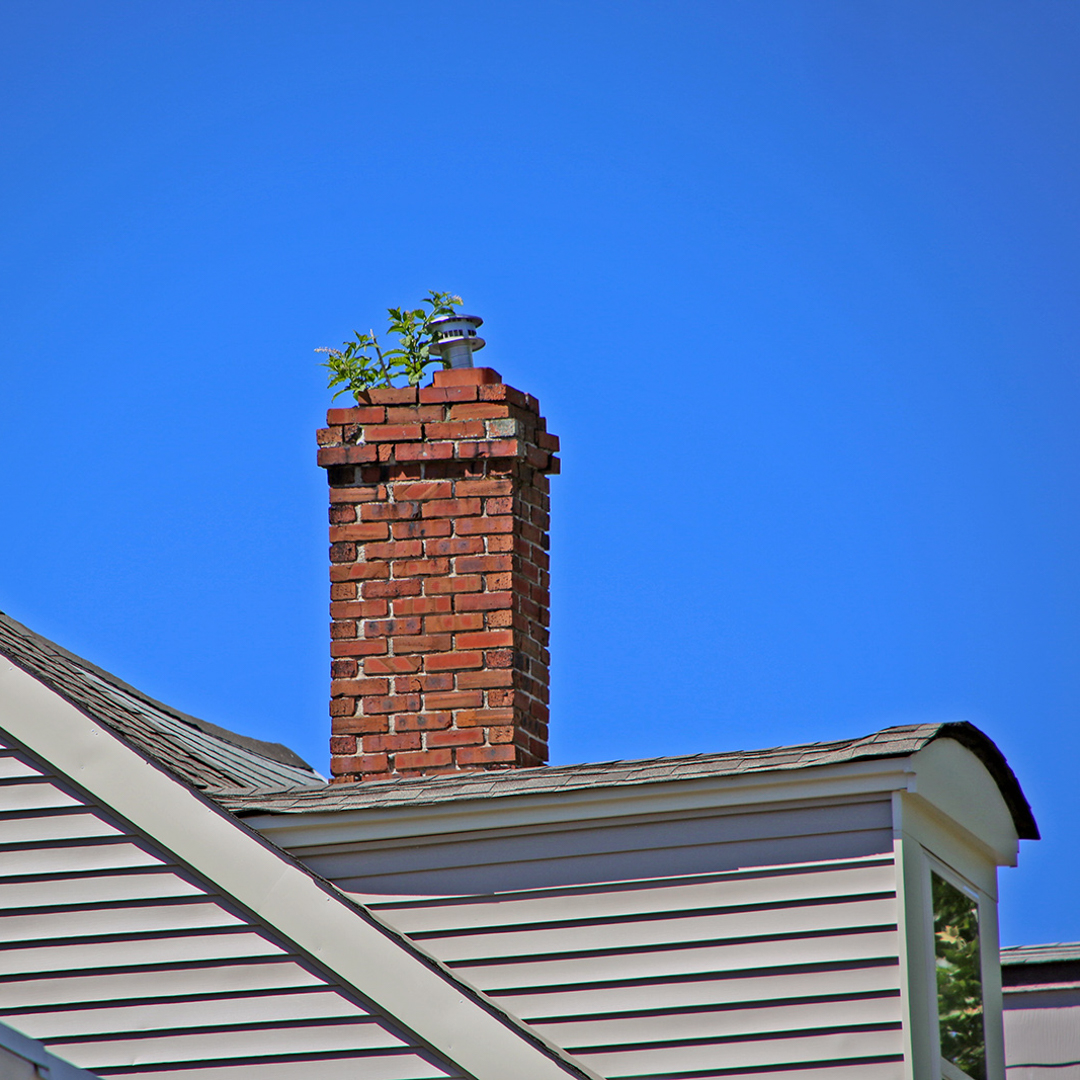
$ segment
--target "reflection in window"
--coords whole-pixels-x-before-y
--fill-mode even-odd
[[[935,949],[941,1056],[974,1080],[986,1080],[986,1067],[983,998],[981,976],[978,910],[976,901],[935,873],[932,878]]]

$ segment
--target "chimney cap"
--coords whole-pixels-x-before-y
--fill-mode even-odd
[[[483,318],[474,315],[454,314],[439,317],[431,321],[432,340],[429,346],[429,352],[434,355],[449,360],[452,368],[472,368],[472,352],[485,346],[485,340],[477,335],[477,328],[483,324]]]

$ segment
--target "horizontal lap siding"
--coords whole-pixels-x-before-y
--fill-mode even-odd
[[[295,850],[309,867],[349,892],[375,897],[382,895],[482,894],[527,888],[691,874],[766,865],[801,864],[822,859],[855,858],[892,851],[891,809],[887,801],[792,810],[753,812],[708,817],[598,824],[555,831],[528,830],[516,835],[476,836],[366,843],[341,850]]]
[[[903,1074],[897,898],[887,803],[834,807],[613,827],[467,837],[458,842],[415,840],[299,853],[303,859],[345,887],[367,886],[358,893],[377,913],[508,1009],[607,1078],[782,1077],[786,1080],[898,1080]],[[757,868],[732,869],[752,847]],[[500,888],[462,889],[464,880]]]
[[[355,997],[340,992],[281,941],[142,838],[16,753],[0,753],[0,1019],[42,1042],[60,1057],[105,1076],[190,1077],[200,1080],[293,1080],[301,1077],[415,1080],[453,1075]]]

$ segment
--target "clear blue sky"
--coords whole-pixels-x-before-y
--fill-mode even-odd
[[[486,322],[486,361],[539,399],[563,446],[564,474],[553,481],[553,760],[557,763],[735,749],[853,736],[909,720],[970,719],[997,740],[1021,779],[1045,835],[1003,878],[1004,941],[1080,940],[1080,548],[1078,382],[1080,5],[1069,2],[756,0],[405,4],[295,0],[142,2],[0,2],[0,324],[2,328],[0,608],[161,699],[230,728],[286,742],[325,770],[327,659],[325,475],[315,465],[314,433],[329,399],[313,349],[380,323],[386,306],[413,303],[429,288],[457,291]]]

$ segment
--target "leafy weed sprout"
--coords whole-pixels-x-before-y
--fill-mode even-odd
[[[323,346],[314,351],[328,354],[322,366],[329,370],[328,388],[341,387],[334,396],[334,401],[343,394],[351,392],[359,405],[362,393],[373,387],[388,387],[396,385],[395,381],[404,378],[409,386],[418,386],[427,367],[437,364],[447,368],[450,362],[429,355],[429,348],[433,338],[432,321],[441,316],[456,314],[455,307],[463,303],[461,297],[448,293],[432,291],[421,302],[422,306],[416,309],[388,308],[389,332],[397,335],[399,343],[396,348],[386,349],[381,348],[374,330],[364,334],[354,330],[354,340],[344,341],[341,350]]]

